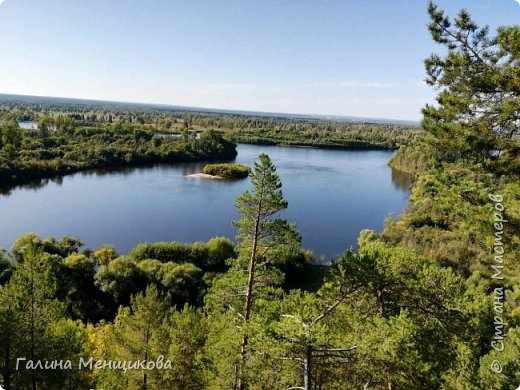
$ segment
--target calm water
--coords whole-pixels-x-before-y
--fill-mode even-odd
[[[95,248],[105,243],[114,244],[120,253],[125,253],[139,242],[171,240],[184,241],[206,240],[218,234],[233,238],[236,233],[230,222],[238,217],[233,204],[236,197],[250,186],[249,180],[230,181],[187,178],[187,174],[201,172],[203,163],[171,165],[113,171],[85,172],[6,190],[0,196],[0,246],[9,248],[16,237],[28,232],[34,232],[43,237],[67,235],[80,238],[88,247]],[[355,246],[359,231],[365,227],[381,231],[385,217],[400,213],[408,200],[409,177],[392,170],[386,165],[393,153],[385,151],[352,151],[248,145],[239,145],[237,162],[251,164],[261,152],[268,153],[277,167],[283,183],[284,194],[290,204],[283,216],[296,223],[305,247],[313,250],[316,255],[328,259],[338,255],[351,246]]]
[[[38,126],[37,122],[27,121],[21,121],[23,122],[19,122],[18,125],[20,129],[29,129],[34,130],[38,128]]]

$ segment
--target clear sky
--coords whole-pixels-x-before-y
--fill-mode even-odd
[[[432,52],[441,50],[432,43],[427,31],[426,0],[182,0],[0,0],[0,93],[70,97],[260,111],[344,115],[415,120],[420,118],[420,108],[434,97],[434,91],[423,83],[424,75],[423,59]],[[477,22],[495,27],[502,24],[518,24],[520,20],[520,4],[515,0],[437,0],[438,4],[452,16],[461,8],[467,8]]]

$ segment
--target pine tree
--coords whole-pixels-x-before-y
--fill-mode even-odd
[[[299,243],[299,238],[295,230],[295,226],[288,224],[285,219],[272,219],[276,214],[288,207],[288,203],[284,198],[281,190],[282,184],[274,166],[268,155],[262,153],[259,157],[260,161],[255,163],[251,179],[253,187],[253,193],[247,191],[237,198],[236,205],[239,214],[242,215],[242,219],[235,223],[239,230],[238,234],[240,255],[248,254],[249,259],[247,270],[248,275],[244,301],[243,320],[247,323],[250,319],[254,302],[254,291],[256,272],[263,262],[267,262],[275,260],[269,257],[269,252],[278,246]],[[244,332],[240,345],[241,369],[244,369],[249,338],[248,334]],[[239,373],[237,388],[244,389],[243,373]]]
[[[290,248],[300,248],[300,238],[293,225],[288,223],[285,219],[277,218],[277,214],[287,208],[287,202],[284,198],[281,189],[282,185],[276,169],[268,156],[263,153],[255,164],[250,178],[253,186],[252,191],[247,191],[237,198],[236,206],[242,219],[234,223],[238,228],[238,258],[229,260],[230,268],[226,273],[215,278],[205,300],[205,309],[208,314],[208,320],[211,325],[207,342],[208,357],[212,367],[208,370],[208,380],[214,388],[232,387],[236,389],[246,388],[246,382],[253,376],[251,366],[256,363],[252,349],[252,340],[258,333],[254,316],[262,311],[262,317],[268,313],[270,304],[281,297],[282,291],[279,287],[283,281],[283,274],[279,268]]]
[[[130,307],[121,307],[113,324],[99,331],[104,341],[100,344],[106,347],[105,351],[98,352],[106,359],[112,359],[120,361],[156,361],[158,354],[154,348],[158,342],[158,338],[161,334],[160,330],[167,312],[164,300],[160,297],[157,288],[151,284],[146,290],[145,294],[139,293],[131,298]],[[123,388],[137,388],[145,390],[153,388],[160,375],[158,370],[129,370],[125,373],[121,372],[116,373],[104,370],[99,374],[98,381],[99,386]]]
[[[518,169],[520,149],[516,137],[520,131],[519,113],[520,101],[520,26],[500,27],[494,37],[490,36],[488,27],[479,28],[466,10],[462,10],[453,22],[430,1],[428,8],[430,19],[429,30],[435,42],[447,47],[447,53],[444,57],[433,55],[426,59],[427,82],[440,90],[437,100],[438,106],[427,105],[423,111],[424,116],[423,127],[433,135],[434,143],[443,159],[451,161],[461,158],[485,163],[499,169]]]
[[[33,361],[46,359],[50,355],[49,340],[46,336],[47,329],[53,322],[65,317],[65,306],[55,299],[56,283],[51,273],[53,257],[33,245],[28,245],[23,252],[23,262],[18,263],[8,286],[10,297],[13,301],[16,321],[16,340],[18,344],[17,355]],[[26,386],[35,390],[39,383],[43,382],[45,373],[38,372],[34,370],[22,370],[21,375],[17,375],[17,386]]]
[[[15,349],[16,348],[18,335],[17,328],[18,321],[17,316],[17,312],[15,309],[15,301],[10,288],[7,286],[0,286],[0,360],[3,386],[7,390],[11,389],[11,382],[14,369],[13,364],[13,360],[17,353]]]
[[[204,388],[204,383],[203,350],[207,336],[208,326],[206,319],[201,310],[185,305],[181,311],[173,311],[164,323],[162,329],[162,336],[156,340],[157,344],[155,347],[164,356],[173,363],[172,369],[166,370],[162,370],[160,373],[162,379],[161,388],[177,389],[181,390],[196,390]]]

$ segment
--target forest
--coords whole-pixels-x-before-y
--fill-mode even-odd
[[[210,112],[200,110],[188,111],[166,107],[160,108],[135,104],[85,101],[31,97],[0,95],[0,120],[15,122],[34,122],[43,121],[47,126],[62,129],[81,127],[97,127],[116,126],[120,128],[136,127],[144,131],[148,130],[160,135],[173,134],[178,136],[210,130],[225,134],[227,138],[243,143],[295,145],[331,148],[362,149],[387,149],[394,150],[421,137],[423,133],[418,126],[399,124],[336,121],[300,116],[265,114],[259,115]]]
[[[17,122],[7,122],[0,126],[0,184],[16,184],[25,180],[67,174],[87,169],[132,166],[149,164],[194,161],[230,160],[237,155],[235,142],[214,131],[203,131],[198,138],[194,133],[187,133],[180,137],[159,137],[151,130],[138,125],[106,124],[94,126],[77,126],[73,121],[63,124],[49,121],[48,117],[39,117],[37,130],[19,129]]]
[[[478,26],[464,9],[452,20],[430,2],[428,30],[445,52],[425,59],[427,82],[438,90],[437,103],[423,108],[422,130],[400,129],[387,126],[301,122],[283,119],[125,111],[117,113],[86,107],[72,115],[61,108],[30,104],[17,110],[2,105],[2,117],[6,120],[39,120],[53,116],[56,129],[25,134],[12,125],[2,125],[2,176],[42,170],[80,169],[97,164],[172,161],[233,155],[235,141],[289,143],[316,131],[316,145],[328,147],[360,141],[400,148],[390,164],[416,176],[409,205],[400,217],[387,219],[383,232],[361,230],[357,252],[349,248],[326,268],[311,265],[312,254],[303,250],[296,225],[282,217],[289,205],[283,194],[283,184],[269,155],[261,154],[248,175],[252,187],[235,200],[239,219],[233,222],[238,232],[235,242],[223,237],[195,243],[166,242],[142,243],[123,256],[110,246],[84,250],[78,238],[42,238],[30,233],[21,237],[0,258],[0,368],[5,389],[349,389],[392,389],[515,390],[520,383],[520,248],[520,26],[503,26],[492,32]],[[154,136],[153,123],[177,116],[181,139]],[[197,125],[205,130],[198,140],[192,133]],[[61,126],[57,117],[70,124]],[[114,148],[106,153],[107,143]]]

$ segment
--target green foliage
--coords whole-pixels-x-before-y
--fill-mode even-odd
[[[144,294],[140,293],[131,298],[130,308],[120,308],[112,326],[107,324],[107,328],[102,333],[103,340],[102,344],[107,348],[99,352],[103,359],[111,359],[121,361],[134,362],[143,360],[147,362],[158,360],[160,353],[156,347],[161,344],[161,328],[167,313],[165,303],[159,295],[157,289],[153,286],[149,286]],[[113,388],[117,382],[117,388],[159,388],[162,380],[159,370],[133,369],[125,372],[121,370],[98,370],[97,383],[100,388],[107,387]]]
[[[144,290],[148,283],[148,279],[146,273],[138,267],[134,260],[128,257],[120,257],[113,260],[106,265],[101,265],[95,275],[95,279],[101,290],[112,295],[117,303],[127,305],[129,304],[130,296]]]
[[[516,327],[510,329],[506,336],[506,340],[504,343],[504,350],[500,352],[492,350],[486,355],[481,358],[481,364],[479,373],[481,381],[481,388],[487,389],[516,390],[516,385],[520,380],[520,328]],[[492,372],[490,368],[495,360],[500,363],[500,373]]]
[[[98,263],[102,265],[106,265],[111,261],[117,258],[118,256],[117,252],[116,252],[115,248],[106,245],[101,247],[93,253],[94,257]]]
[[[65,236],[59,241],[52,237],[50,237],[42,241],[39,236],[34,233],[28,233],[17,238],[12,245],[11,252],[13,258],[15,262],[20,263],[24,261],[24,254],[26,249],[33,247],[52,255],[63,257],[77,253],[79,248],[83,245],[82,242],[74,238]]]
[[[175,363],[171,370],[165,370],[162,374],[163,383],[165,383],[165,387],[176,389],[196,390],[204,388],[204,348],[207,337],[208,325],[206,318],[201,311],[188,306],[186,306],[180,311],[176,311],[171,314],[163,324],[162,331],[164,335],[161,339],[159,348],[164,352],[164,356]]]
[[[466,11],[461,11],[453,23],[431,3],[429,9],[431,21],[429,28],[435,41],[447,47],[447,53],[443,58],[435,55],[426,60],[428,82],[439,89],[438,106],[425,108],[423,125],[431,135],[421,143],[404,148],[394,158],[392,165],[413,172],[417,177],[412,193],[410,205],[398,221],[388,220],[383,233],[364,232],[360,240],[362,247],[371,251],[390,246],[406,248],[422,258],[422,269],[413,269],[418,260],[401,262],[415,275],[395,274],[400,277],[385,288],[398,298],[395,308],[407,308],[409,318],[414,321],[418,360],[428,364],[413,374],[427,382],[446,389],[512,389],[518,386],[517,364],[519,347],[517,341],[519,297],[516,286],[520,270],[517,260],[520,230],[518,186],[518,44],[520,35],[517,27],[500,27],[495,37],[490,37],[487,28],[479,29]],[[506,275],[503,281],[492,280],[494,230],[492,206],[488,194],[503,195],[504,237],[506,251],[502,259]],[[508,334],[505,351],[499,353],[491,349],[490,344],[495,332],[494,325],[493,292],[496,287],[502,287],[507,298],[502,315],[507,324]],[[429,309],[427,318],[406,306],[406,301],[412,298],[416,307],[424,306]],[[490,371],[493,360],[502,362],[501,374]],[[377,277],[381,276],[377,266],[371,266]],[[448,363],[434,363],[435,355],[438,361],[445,359]],[[388,263],[383,269],[395,272]],[[432,339],[438,340],[434,349]],[[422,283],[412,282],[419,277]]]
[[[239,251],[247,253],[256,242],[262,257],[272,263],[277,263],[275,254],[268,260],[270,254],[278,253],[276,249],[298,246],[301,239],[295,229],[295,224],[291,225],[284,219],[277,218],[273,220],[274,215],[287,208],[288,204],[284,198],[281,190],[282,184],[274,166],[267,154],[260,154],[260,162],[255,162],[253,171],[251,175],[251,182],[253,186],[253,192],[247,191],[240,195],[236,201],[236,207],[242,219],[234,223],[238,228]]]
[[[129,252],[129,257],[138,262],[147,259],[154,259],[163,262],[168,262],[183,263],[190,262],[194,264],[203,266],[208,260],[208,249],[205,243],[201,242],[191,243],[165,242],[156,242],[152,243],[143,243],[139,244]]]
[[[209,263],[208,266],[212,269],[222,270],[225,266],[227,260],[232,259],[237,257],[237,254],[233,245],[231,241],[224,237],[214,237],[207,242],[208,256]]]
[[[1,127],[0,136],[0,150],[7,151],[7,155],[13,155],[14,151],[20,146],[21,142],[21,133],[18,127],[16,122],[10,121],[5,124],[5,125]]]
[[[200,242],[190,243],[168,242],[143,243],[139,244],[129,252],[129,257],[137,262],[148,259],[154,259],[163,262],[186,263],[192,263],[202,269],[215,271],[222,270],[225,266],[226,259],[237,257],[233,245],[230,240],[223,237],[216,237],[206,243]]]
[[[10,278],[13,270],[13,267],[11,261],[5,256],[5,252],[0,249],[0,285],[2,285],[6,283]]]
[[[89,330],[81,321],[74,321],[67,318],[63,318],[51,323],[46,329],[44,337],[46,342],[47,359],[53,361],[68,360],[72,362],[72,370],[48,370],[45,374],[45,382],[49,388],[90,388],[92,383],[89,370],[78,370],[80,359],[85,359],[89,352],[85,348],[88,342]]]
[[[202,301],[202,297],[205,291],[205,285],[202,278],[203,274],[201,269],[191,263],[178,264],[172,263],[163,263],[159,271],[160,283],[161,289],[169,299],[169,304],[181,307],[184,303],[188,303],[192,305],[200,305]]]
[[[109,125],[109,124],[71,128],[61,127],[56,130],[51,130],[46,119],[41,119],[39,133],[19,130],[11,124],[0,124],[1,143],[0,154],[0,184],[15,184],[23,180],[50,176],[58,174],[66,174],[87,169],[110,167],[132,166],[155,163],[165,163],[189,161],[233,159],[236,155],[236,145],[215,131],[204,132],[198,139],[183,140],[179,138],[171,137],[157,138],[154,131],[137,125]]]
[[[203,167],[203,172],[210,175],[233,179],[234,178],[244,178],[248,176],[250,172],[250,168],[246,166],[241,164],[231,163],[222,163],[218,164],[208,164]]]
[[[393,156],[389,163],[391,167],[400,171],[409,173],[417,176],[421,174],[427,173],[434,163],[432,158],[433,150],[428,144],[423,142],[424,143],[419,143],[402,146]]]
[[[56,300],[57,286],[55,278],[52,255],[44,252],[33,243],[24,247],[23,260],[17,264],[9,283],[0,289],[0,333],[2,338],[0,364],[2,368],[3,384],[8,388],[58,388],[71,383],[75,386],[89,385],[88,377],[83,373],[75,371],[71,372],[52,370],[45,372],[25,368],[26,361],[49,361],[59,356],[61,360],[69,358],[77,363],[79,356],[83,354],[83,346],[85,335],[83,324],[65,319],[65,305]],[[25,358],[18,370],[16,370],[17,358]]]
[[[256,314],[280,296],[281,291],[278,287],[284,278],[279,268],[284,264],[280,260],[288,258],[299,250],[300,239],[294,227],[284,219],[276,218],[276,214],[285,209],[287,205],[281,190],[282,185],[276,169],[267,155],[261,154],[250,176],[253,187],[252,191],[246,191],[237,198],[236,206],[242,219],[234,223],[238,228],[238,258],[231,262],[231,267],[228,272],[215,280],[205,302],[212,323],[219,324],[216,329],[211,329],[208,338],[211,347],[209,351],[211,366],[215,373],[211,378],[220,377],[226,379],[217,379],[220,386],[235,386],[242,388],[249,386],[256,371],[251,369],[257,365],[254,350],[250,350],[249,345],[254,345],[258,334],[255,324]],[[236,340],[236,345],[227,342],[223,345],[217,340],[219,336],[213,333],[217,328],[219,333],[226,333],[231,340]],[[224,359],[216,346],[228,352]],[[234,324],[239,327],[238,332]],[[240,353],[233,352],[233,348]]]
[[[55,126],[58,130],[71,132],[77,127],[99,127],[112,126],[118,129],[132,126],[161,133],[161,137],[155,137],[150,141],[158,147],[167,137],[173,137],[186,142],[194,142],[196,133],[203,135],[206,131],[215,130],[224,134],[225,139],[244,143],[298,145],[331,148],[364,149],[397,149],[402,145],[410,144],[424,135],[418,126],[395,124],[375,123],[355,121],[329,120],[305,117],[285,116],[262,116],[246,114],[215,113],[148,108],[141,106],[87,102],[80,103],[63,101],[56,102],[51,98],[43,98],[43,101],[36,101],[32,98],[20,98],[6,101],[0,97],[0,117],[15,124],[19,120],[29,120],[38,121],[41,116],[42,107],[50,114],[43,116],[50,126]]]
[[[495,36],[490,36],[488,27],[479,28],[466,10],[461,10],[453,23],[431,1],[428,8],[430,19],[429,30],[435,42],[448,48],[446,56],[432,55],[425,62],[428,77],[427,82],[440,90],[437,100],[438,106],[428,106],[423,110],[424,116],[423,127],[434,136],[434,143],[441,157],[449,161],[460,159],[471,159],[478,162],[483,162],[490,168],[497,170],[513,170],[518,168],[519,136],[518,109],[520,104],[519,73],[520,63],[520,26],[500,27]]]
[[[326,148],[339,149],[397,149],[402,145],[410,144],[416,139],[422,138],[423,134],[421,130],[412,126],[369,123],[351,123],[327,121],[320,121],[259,119],[245,127],[235,127],[231,134],[238,142],[271,145],[277,144]]]

